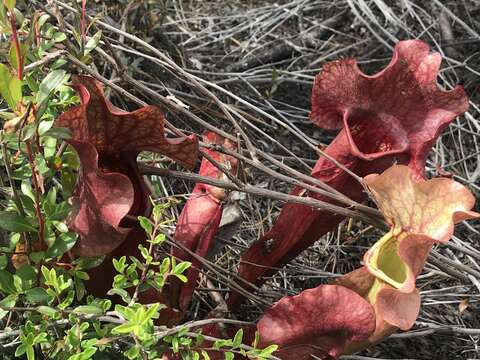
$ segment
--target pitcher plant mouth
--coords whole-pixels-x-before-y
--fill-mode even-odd
[[[124,242],[129,231],[137,224],[127,220],[126,215],[148,215],[151,209],[148,199],[149,192],[138,169],[136,158],[141,151],[149,151],[163,154],[191,169],[195,166],[198,154],[198,141],[195,135],[176,138],[166,138],[164,130],[165,117],[162,110],[155,106],[146,106],[132,112],[123,111],[112,104],[104,95],[103,85],[92,77],[86,76],[74,76],[72,86],[77,92],[80,98],[80,105],[70,108],[57,118],[55,126],[69,129],[73,137],[67,141],[76,151],[80,161],[80,169],[72,200],[75,206],[69,221],[69,227],[81,235],[71,252],[76,256],[85,256],[89,257],[109,254]]]
[[[396,289],[402,288],[407,280],[412,276],[412,272],[407,265],[401,258],[398,253],[398,248],[401,240],[397,236],[404,238],[405,234],[394,235],[393,231],[389,231],[378,241],[371,248],[364,256],[364,261],[366,266],[372,275],[388,284]]]
[[[345,130],[352,155],[356,156],[360,159],[370,161],[383,157],[391,156],[403,153],[407,150],[409,146],[408,135],[401,125],[400,120],[388,113],[371,113],[368,111],[356,109],[347,109],[343,111],[343,126]],[[368,136],[369,130],[371,133],[371,141],[366,141],[361,138],[356,139],[359,135],[362,137]],[[368,122],[363,120],[368,118]]]

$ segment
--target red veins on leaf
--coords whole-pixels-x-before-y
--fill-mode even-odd
[[[460,85],[450,92],[439,89],[436,81],[441,59],[438,53],[429,54],[429,46],[418,40],[400,41],[396,46],[390,64],[376,75],[367,76],[359,70],[354,59],[339,60],[326,64],[314,82],[312,93],[312,110],[310,116],[312,122],[325,129],[343,128],[324,152],[328,155],[359,176],[381,172],[396,162],[409,165],[416,178],[423,178],[425,160],[432,145],[445,127],[458,115],[468,109],[468,98]],[[252,245],[242,256],[239,273],[244,279],[259,286],[264,282],[264,278],[272,274],[291,260],[325,234],[335,228],[343,218],[328,212],[316,210],[304,205],[287,203],[283,208],[273,228],[261,239]],[[315,166],[311,176],[324,182],[357,202],[364,201],[366,197],[361,184],[325,157],[321,157]],[[331,201],[327,197],[305,191],[297,186],[290,194],[308,196],[324,201]],[[244,299],[239,293],[232,293],[228,303],[232,309]]]
[[[180,215],[174,235],[174,240],[199,256],[205,257],[211,247],[214,238],[218,230],[223,210],[223,201],[227,196],[224,189],[202,183],[197,183],[194,188]],[[173,247],[172,255],[182,261],[192,261],[192,267],[187,270],[186,275],[188,279],[187,283],[182,283],[177,279],[172,280],[169,291],[169,298],[173,305],[182,311],[186,311],[194,291],[199,272],[202,266],[201,262],[179,248]],[[237,159],[217,151],[206,148],[204,150],[213,160],[222,165],[234,175],[237,169]],[[220,179],[224,179],[226,175],[208,160],[204,157],[198,175]],[[208,132],[203,137],[204,143],[220,145],[227,149],[236,149],[235,143],[212,132]]]
[[[292,359],[303,360],[312,359],[311,355],[324,359],[336,359],[342,352],[347,341],[362,341],[368,338],[375,329],[375,314],[373,308],[368,302],[355,292],[345,287],[336,285],[323,285],[313,289],[306,290],[295,296],[286,296],[266,311],[259,321],[257,326],[260,336],[260,348],[273,344],[279,345],[279,350],[274,354],[282,359]]]
[[[375,288],[375,278],[365,267],[361,267],[351,272],[346,274],[339,278],[334,280],[332,284],[345,287],[355,292],[361,296],[372,305],[375,312],[375,330],[368,338],[360,341],[348,341],[345,345],[343,352],[345,354],[352,354],[374,345],[395,332],[398,328],[387,323],[381,316],[376,305],[375,297],[372,298],[368,296]]]
[[[160,108],[153,106],[147,106],[132,112],[127,112],[117,108],[105,98],[102,85],[93,78],[85,76],[75,76],[73,85],[80,97],[81,105],[72,108],[60,115],[56,122],[56,126],[68,128],[72,134],[72,139],[68,141],[77,151],[81,164],[77,182],[72,199],[74,207],[69,226],[79,234],[79,239],[72,251],[75,256],[96,256],[110,253],[121,244],[134,224],[125,219],[126,215],[136,216],[147,215],[150,210],[147,190],[137,166],[136,158],[141,151],[149,151],[161,153],[189,168],[194,167],[198,152],[198,143],[195,136],[170,139],[166,138],[164,132],[164,115]]]
[[[398,165],[388,169],[380,175],[376,174],[371,174],[365,177],[365,181],[372,193],[379,208],[395,233],[402,232],[426,235],[436,242],[445,243],[452,237],[455,223],[477,217],[478,213],[471,211],[475,203],[475,197],[465,186],[449,178],[436,178],[429,180],[415,179],[414,173],[404,166]]]

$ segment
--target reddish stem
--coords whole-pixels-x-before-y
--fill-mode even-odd
[[[73,269],[74,267],[75,266],[70,263],[58,262],[56,262],[55,265],[59,267],[63,267],[63,268],[68,270],[69,269]]]
[[[36,172],[36,168],[33,154],[30,142],[28,139],[25,143],[28,157],[32,170],[32,179],[34,186],[35,207],[37,218],[38,218],[39,226],[38,236],[40,244],[42,243],[44,238],[44,234],[45,224],[41,209],[40,192],[40,187],[38,181]]]
[[[81,24],[81,33],[82,49],[84,48],[86,41],[86,0],[82,0],[82,5]]]
[[[17,61],[17,75],[20,80],[22,80],[23,76],[23,60],[21,52],[20,43],[18,38],[18,34],[16,28],[16,23],[15,16],[13,12],[9,12],[8,15],[11,27],[12,35],[12,40],[15,48]]]

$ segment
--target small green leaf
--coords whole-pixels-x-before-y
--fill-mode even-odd
[[[140,244],[138,247],[138,248],[140,251],[143,258],[146,259],[149,257],[149,253],[147,248],[146,248],[142,245]]]
[[[5,270],[0,270],[0,289],[4,292],[9,294],[13,294],[17,292],[17,291],[14,284],[14,279],[11,273]]]
[[[99,265],[104,261],[105,257],[106,256],[96,256],[98,257],[86,258],[82,258],[75,260],[75,263],[77,263],[79,268],[86,270],[97,267]]]
[[[166,237],[165,234],[161,234],[156,235],[154,239],[153,238],[152,243],[156,245],[160,245],[164,243],[166,241]]]
[[[157,223],[158,223],[160,219],[164,212],[164,207],[162,204],[160,204],[155,205],[152,212],[154,221]]]
[[[59,58],[53,62],[51,66],[51,69],[57,69],[63,67],[68,62],[65,59]]]
[[[21,97],[21,81],[13,76],[7,66],[0,64],[0,93],[5,100],[9,106],[11,110],[15,110],[18,99],[18,90],[20,86],[20,99]]]
[[[141,226],[145,231],[147,234],[151,234],[153,230],[153,227],[149,219],[145,217],[141,216],[139,216],[138,219]]]
[[[164,258],[160,266],[159,267],[159,273],[162,275],[166,274],[168,272],[170,265],[170,258],[166,257],[167,258]]]
[[[57,191],[55,187],[52,187],[49,191],[46,199],[49,205],[55,206],[56,205]],[[48,123],[46,121],[42,121],[40,125],[44,123]]]
[[[35,195],[29,181],[23,181],[21,184],[20,188],[22,193],[29,198],[34,202],[35,200]]]
[[[9,295],[0,301],[0,306],[4,307],[5,308],[10,308],[14,307],[16,303],[17,297],[16,295]],[[0,309],[0,320],[5,316],[10,312],[4,309]]]
[[[122,324],[112,329],[112,333],[115,334],[123,334],[132,332],[136,325],[134,324],[128,323],[124,323],[126,324]]]
[[[178,264],[177,264],[173,270],[172,271],[173,274],[178,275],[183,274],[185,270],[189,268],[192,264],[191,262],[182,262]]]
[[[42,265],[41,267],[41,271],[46,283],[50,283],[51,281],[51,274],[49,270],[46,266]]]
[[[126,290],[118,288],[111,288],[107,293],[107,295],[116,295],[120,296],[125,303],[129,303],[131,299],[130,295],[129,294]]]
[[[19,357],[25,353],[26,351],[27,346],[25,344],[21,344],[16,348],[15,355],[17,357]]]
[[[63,32],[58,32],[54,33],[52,40],[57,43],[64,41],[67,37],[66,36]]]
[[[126,265],[126,256],[123,256],[119,259],[113,259],[112,262],[115,269],[118,273],[123,273],[125,269]]]
[[[13,11],[17,20],[17,23],[20,28],[21,28],[25,19],[24,16],[23,12],[16,8],[14,8]],[[21,43],[20,44],[22,48],[22,54],[25,54],[26,52],[25,48],[27,48],[26,45],[27,44]]]
[[[174,353],[178,353],[179,349],[179,344],[178,339],[177,337],[173,337],[172,340],[172,349]]]
[[[37,274],[36,269],[32,266],[28,264],[26,264],[22,266],[16,271],[16,275],[17,275],[23,280],[27,281],[36,279]]]
[[[29,89],[33,92],[37,92],[38,90],[38,85],[39,85],[35,79],[30,75],[26,75],[25,77],[25,81]]]
[[[41,106],[43,102],[45,102],[53,91],[59,86],[61,85],[64,79],[66,74],[66,70],[54,70],[47,75],[42,81],[40,85],[39,90],[37,94],[36,101],[38,106]]]
[[[234,354],[231,352],[225,352],[225,360],[233,360],[234,358]]]
[[[5,268],[7,265],[8,261],[6,255],[0,255],[0,269],[5,269]]]
[[[102,33],[100,29],[92,38],[90,38],[85,46],[84,56],[90,53],[98,44],[101,38]]]
[[[37,307],[37,311],[46,316],[51,317],[55,316],[58,311],[57,310],[53,308],[48,306],[43,306],[43,305]]]
[[[51,224],[61,233],[67,233],[68,231],[68,226],[64,223],[60,221],[52,221]]]
[[[38,26],[39,30],[41,29],[46,22],[50,17],[50,15],[46,14],[42,14],[38,19]]]
[[[163,275],[161,276],[156,276],[153,281],[152,286],[156,288],[156,289],[160,291],[163,287],[165,284],[165,279]]]
[[[58,235],[53,245],[49,248],[45,254],[47,258],[52,258],[57,257],[62,255],[73,247],[77,240],[77,234],[73,232],[69,232],[65,233],[62,233]]]
[[[29,254],[29,257],[32,262],[36,264],[40,263],[45,257],[45,253],[42,251],[38,251],[40,252],[33,252]]]
[[[0,309],[0,320],[4,318],[9,312],[9,311],[2,309]]]
[[[180,274],[175,274],[175,275],[178,279],[184,283],[187,283],[188,282],[188,278],[184,275]]]
[[[72,136],[70,129],[58,127],[54,127],[45,132],[44,136],[48,136],[53,138],[62,140],[66,140],[70,139]]]
[[[93,305],[83,305],[76,307],[73,311],[73,313],[81,314],[98,315],[103,314],[103,309],[97,306]]]
[[[243,329],[239,329],[236,334],[233,340],[232,348],[235,349],[239,347],[242,343],[243,337]]]
[[[88,347],[90,348],[86,348],[81,354],[81,360],[86,360],[91,359],[94,354],[96,353],[97,349],[94,347]]]
[[[35,136],[36,132],[36,128],[33,123],[28,125],[24,126],[22,130],[22,135],[21,139],[24,141],[31,139]],[[39,117],[38,113],[37,114]]]
[[[33,304],[44,303],[46,303],[49,299],[49,297],[45,289],[38,287],[34,287],[36,288],[28,289],[25,294],[27,301]]]
[[[81,271],[79,270],[75,272],[75,277],[76,277],[82,280],[89,280],[90,277],[89,276],[87,272]]]
[[[53,120],[50,120],[46,121],[41,121],[38,127],[38,134],[42,136],[53,127],[54,122]],[[54,189],[56,188],[51,188]]]
[[[268,358],[278,349],[278,345],[271,345],[266,348],[262,349],[259,355],[260,357],[264,358]]]
[[[23,82],[19,79],[16,77],[12,77],[9,84],[8,84],[10,92],[10,93],[15,104],[16,104],[21,100],[23,96],[22,91]]]
[[[32,232],[36,231],[35,227],[25,218],[14,212],[6,211],[2,211],[0,214],[0,227],[8,231],[15,232]]]
[[[73,290],[69,290],[67,293],[66,297],[64,299],[58,306],[59,308],[64,309],[65,309],[71,305],[74,300],[75,296],[75,291]],[[67,284],[67,287],[71,287],[71,285]]]
[[[45,332],[41,332],[33,339],[33,343],[34,345],[46,342],[47,340],[47,334]]]
[[[137,346],[133,346],[123,354],[129,359],[139,359],[140,357],[140,348]]]
[[[153,318],[158,318],[158,310],[160,305],[159,303],[155,303],[151,305],[145,313],[143,319],[145,321],[149,320]]]

